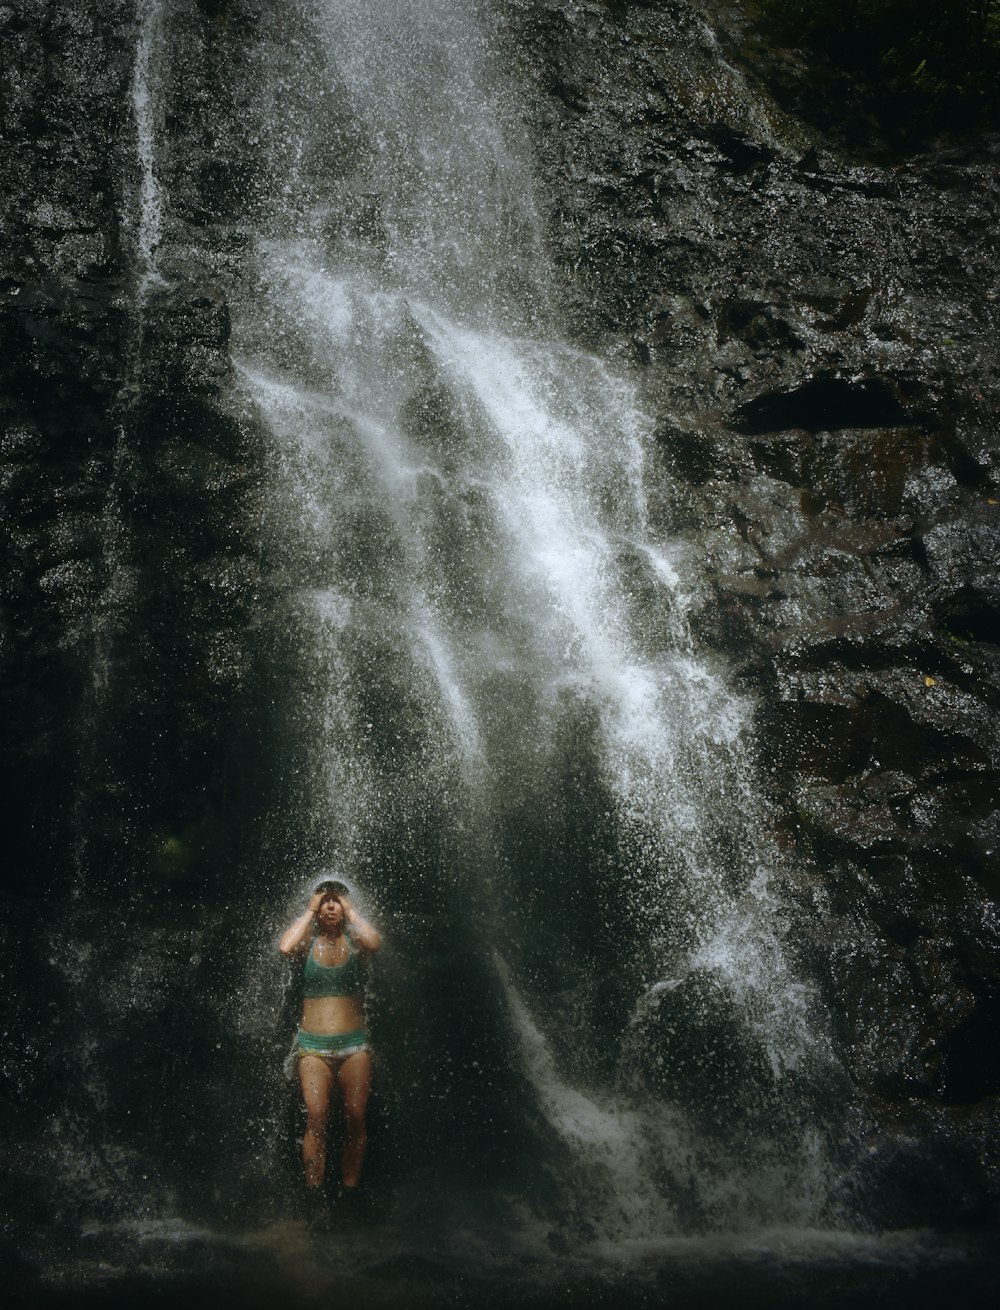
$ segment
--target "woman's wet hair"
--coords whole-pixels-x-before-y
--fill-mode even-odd
[[[314,890],[314,894],[323,894],[324,896],[341,896],[349,894],[349,890],[345,883],[338,880],[331,880],[327,879],[319,883]]]

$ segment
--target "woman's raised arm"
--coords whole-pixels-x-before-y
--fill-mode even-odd
[[[291,955],[304,948],[308,943],[309,937],[322,896],[320,893],[314,893],[311,898],[307,910],[294,921],[282,935],[279,941],[279,950],[286,955]]]
[[[376,952],[381,947],[381,937],[378,931],[361,916],[353,906],[347,896],[341,896],[341,902],[344,908],[346,924],[350,929],[352,938],[362,950],[369,952]]]

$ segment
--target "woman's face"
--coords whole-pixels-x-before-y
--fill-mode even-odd
[[[343,907],[338,897],[331,895],[327,895],[320,904],[317,914],[321,927],[327,930],[335,930],[343,925],[345,917]]]

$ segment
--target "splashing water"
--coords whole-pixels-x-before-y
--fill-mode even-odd
[[[747,706],[728,689],[725,667],[697,649],[686,619],[702,585],[690,544],[670,538],[648,495],[660,475],[648,456],[650,423],[633,383],[561,337],[532,179],[476,4],[459,0],[331,1],[290,6],[298,47],[309,49],[307,106],[281,101],[289,73],[273,70],[272,198],[234,330],[241,391],[271,432],[271,540],[282,613],[297,635],[301,675],[295,714],[311,744],[302,820],[316,835],[314,856],[358,873],[374,864],[417,865],[413,816],[429,807],[458,833],[476,815],[476,878],[460,888],[478,908],[515,895],[541,903],[611,884],[621,939],[609,972],[590,934],[556,923],[565,989],[536,984],[546,948],[509,928],[501,983],[522,1068],[555,1132],[581,1161],[601,1157],[601,1227],[646,1235],[678,1225],[678,1195],[696,1193],[699,1217],[738,1226],[752,1213],[814,1220],[824,1207],[829,1172],[822,1135],[810,1125],[812,1090],[835,1067],[809,989],[786,964],[777,859],[762,835],[767,823],[754,786]],[[547,873],[521,837],[545,811],[556,834],[579,805],[602,847],[560,854],[561,868]],[[572,1009],[553,1000],[595,965],[619,985],[617,1036],[597,1031],[601,990]],[[576,1087],[564,1068],[601,1086],[593,1095]],[[396,872],[378,894],[390,903],[402,876]],[[612,1064],[592,1052],[616,1046]]]

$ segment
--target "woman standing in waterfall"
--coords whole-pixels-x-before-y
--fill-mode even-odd
[[[371,1058],[363,1001],[365,957],[380,949],[381,935],[355,910],[343,882],[324,881],[315,890],[306,909],[283,934],[278,945],[285,956],[304,955],[302,1015],[293,1050],[306,1110],[306,1125],[302,1148],[306,1187],[311,1190],[320,1188],[325,1176],[327,1120],[335,1084],[343,1099],[344,1125],[341,1174],[343,1191],[350,1194],[358,1187],[367,1139],[365,1117],[371,1081]]]

